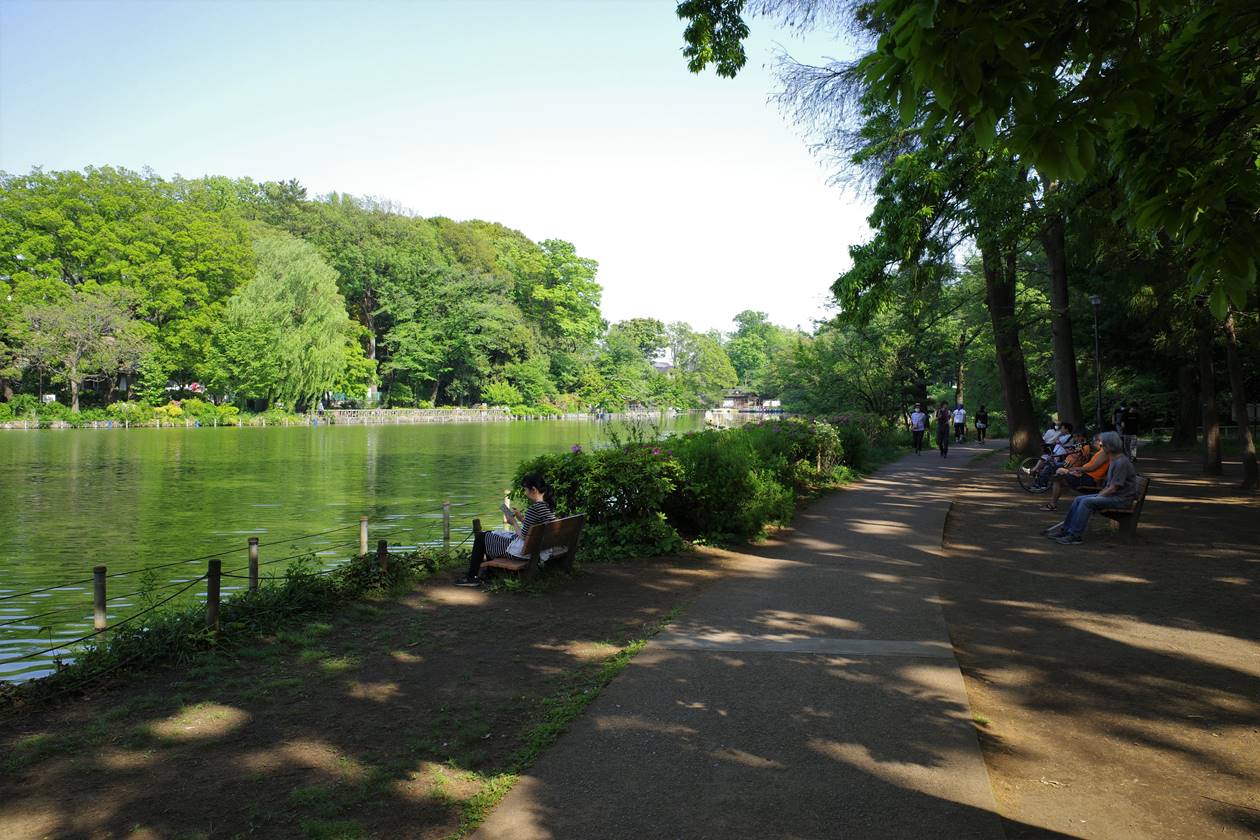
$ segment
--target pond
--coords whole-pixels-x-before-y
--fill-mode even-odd
[[[6,661],[92,632],[92,566],[105,564],[110,575],[108,590],[110,623],[140,610],[137,589],[197,578],[206,568],[205,555],[223,552],[224,571],[245,565],[247,537],[260,537],[262,563],[309,552],[327,566],[357,552],[359,516],[370,516],[370,546],[382,538],[401,548],[441,539],[441,504],[451,501],[453,541],[464,539],[476,514],[489,524],[501,522],[497,509],[518,461],[541,453],[567,451],[572,445],[595,446],[607,441],[610,423],[590,421],[512,422],[268,428],[0,431],[0,681],[30,679],[53,670],[52,654],[21,662]],[[700,415],[684,415],[664,420],[648,433],[682,431],[702,426]],[[153,574],[142,588],[139,570],[165,564]],[[224,580],[224,591],[243,580]],[[283,570],[283,560],[268,569]]]

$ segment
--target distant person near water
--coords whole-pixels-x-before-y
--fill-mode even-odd
[[[922,405],[916,404],[910,416],[910,426],[913,438],[913,447],[916,454],[921,454],[923,446],[923,438],[927,428],[928,420],[928,416],[924,411]]]
[[[952,413],[945,401],[941,401],[935,415],[936,431],[936,441],[941,457],[947,457],[950,439],[950,427],[952,419]]]

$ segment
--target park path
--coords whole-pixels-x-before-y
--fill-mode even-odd
[[[956,446],[944,460],[934,451],[904,457],[863,482],[816,500],[771,541],[728,556],[726,575],[645,648],[500,803],[475,835],[480,840],[550,838],[902,838],[907,837],[1000,838],[1004,837],[938,596],[942,532],[954,489],[977,470],[972,461],[980,446]]]

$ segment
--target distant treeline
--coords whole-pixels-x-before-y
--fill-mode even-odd
[[[688,408],[714,404],[725,388],[756,378],[789,332],[769,324],[762,313],[742,313],[734,334],[697,334],[686,324],[641,318],[608,325],[601,316],[597,264],[560,239],[537,242],[499,223],[419,217],[384,202],[336,193],[312,199],[299,183],[213,177],[187,180],[106,167],[0,176],[0,398],[55,392],[71,410],[128,401],[158,406],[183,396],[254,409],[304,410],[325,398],[397,406],[493,404],[544,408],[616,410],[635,405]]]

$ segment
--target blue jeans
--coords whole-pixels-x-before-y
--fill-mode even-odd
[[[1065,519],[1065,533],[1071,536],[1080,537],[1083,533],[1091,515],[1098,510],[1129,507],[1133,500],[1095,494],[1077,497],[1073,502]]]

